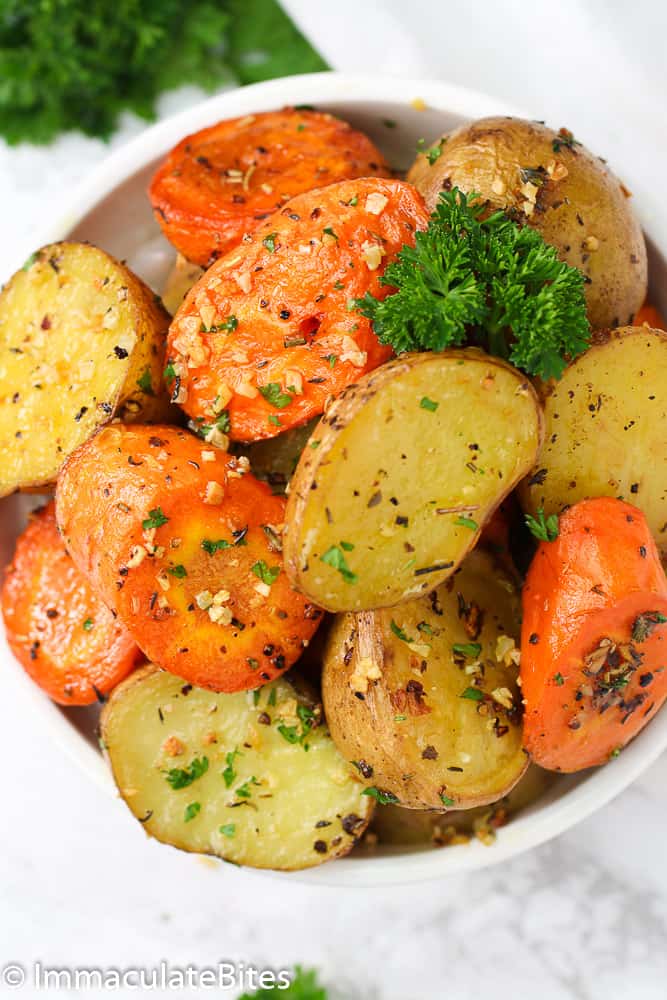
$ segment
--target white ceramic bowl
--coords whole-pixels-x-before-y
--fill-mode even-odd
[[[66,237],[86,239],[124,259],[158,290],[174,257],[153,219],[145,191],[157,162],[182,136],[224,118],[277,108],[286,104],[311,104],[338,114],[371,136],[394,166],[408,166],[420,137],[427,140],[464,121],[490,114],[520,114],[493,98],[437,82],[350,76],[332,73],[288,78],[221,94],[152,127],[107,158],[78,189],[72,206],[42,232],[35,246]],[[376,855],[353,856],[308,871],[283,877],[338,886],[367,886],[416,882],[494,864],[554,837],[593,812],[623,790],[667,748],[667,713],[665,709],[615,761],[598,770],[558,779],[550,790],[501,829],[492,847],[477,842],[449,848],[380,848]],[[97,716],[96,709],[61,709],[46,698],[12,658],[4,640],[0,638],[0,662],[4,677],[24,691],[23,703],[40,725],[50,728],[55,742],[110,795],[116,792],[98,748],[94,732]],[[0,556],[6,564],[28,509],[35,506],[35,497],[15,496],[2,501],[0,521]],[[650,244],[652,301],[667,312],[667,266],[650,242],[651,226],[646,227]],[[397,123],[393,129],[384,124],[387,120]]]

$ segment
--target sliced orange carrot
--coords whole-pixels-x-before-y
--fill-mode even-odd
[[[411,185],[398,181],[365,178],[340,183],[296,197],[236,249],[216,262],[191,290],[173,320],[169,333],[167,374],[172,377],[172,397],[193,418],[208,427],[223,413],[233,439],[249,441],[272,437],[323,412],[328,399],[389,358],[392,349],[380,345],[367,319],[354,310],[354,299],[370,292],[381,299],[390,289],[379,282],[386,266],[404,244],[414,243],[414,230],[427,227],[428,217],[421,197]]]
[[[156,217],[167,239],[191,261],[205,267],[240,242],[244,234],[257,228],[262,221],[296,195],[343,179],[374,175],[388,176],[388,169],[380,153],[367,137],[333,115],[304,109],[286,109],[222,121],[185,138],[172,150],[153,178],[150,188],[150,197]]]
[[[26,529],[18,539],[13,559],[7,570],[2,593],[2,611],[8,642],[16,658],[35,682],[54,700],[64,705],[86,705],[100,699],[122,680],[143,657],[134,640],[93,591],[68,554],[57,529],[54,504],[50,503],[32,515]]]
[[[521,652],[521,679],[525,705],[524,728],[525,746],[539,765],[552,770],[571,772],[602,763],[618,753],[658,710],[667,696],[667,580],[645,518],[638,509],[620,500],[607,497],[581,501],[561,514],[557,539],[541,543],[528,573],[523,594],[523,618]]]
[[[635,326],[647,325],[654,329],[667,330],[667,322],[657,308],[646,302],[639,310],[636,315],[634,321]]]
[[[210,447],[188,432],[171,427],[111,425],[92,438],[68,460],[57,484],[57,517],[72,556],[125,624],[149,659],[194,685],[229,692],[257,687],[279,675],[299,658],[318,625],[323,613],[292,589],[282,568],[282,530],[286,502],[248,472],[249,461]]]

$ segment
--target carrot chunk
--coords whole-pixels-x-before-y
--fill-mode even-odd
[[[529,570],[523,593],[523,618],[521,652],[521,679],[525,705],[524,730],[525,746],[537,763],[548,769],[570,772],[601,764],[617,753],[659,709],[667,695],[667,580],[642,511],[620,500],[606,497],[581,501],[561,514],[557,539],[540,545]]]
[[[638,311],[634,320],[634,325],[637,326],[647,325],[654,329],[667,330],[667,322],[657,308],[646,302]]]
[[[217,261],[191,290],[173,319],[168,338],[168,373],[172,379],[172,397],[193,418],[207,427],[223,413],[233,440],[249,441],[272,437],[323,412],[327,400],[391,357],[391,348],[379,345],[369,320],[354,310],[353,300],[369,291],[380,298],[391,290],[379,280],[403,244],[413,244],[415,230],[427,227],[428,217],[422,198],[412,186],[399,181],[366,178],[338,183],[296,197],[237,248]]]
[[[7,570],[2,593],[2,612],[8,642],[15,656],[33,680],[54,700],[64,705],[87,705],[104,696],[127,675],[142,657],[139,649],[127,630],[116,620],[76,567],[66,550],[57,528],[54,503],[50,503],[32,515],[26,529],[18,539],[13,559]]]
[[[286,502],[248,472],[248,461],[207,446],[189,432],[171,427],[114,425],[97,434],[71,457],[58,480],[57,518],[74,559],[125,624],[149,659],[194,685],[228,693],[259,686],[275,678],[298,659],[318,625],[323,613],[291,588],[282,565],[282,532]]]
[[[343,179],[374,175],[388,176],[388,169],[380,153],[366,136],[332,115],[303,109],[286,109],[222,121],[185,138],[171,151],[154,176],[150,188],[150,197],[156,218],[168,240],[190,261],[205,266],[238,244],[246,233],[256,229],[262,221],[296,195]]]

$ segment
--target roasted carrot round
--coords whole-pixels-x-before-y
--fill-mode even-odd
[[[389,358],[392,349],[380,345],[367,319],[354,310],[354,299],[368,292],[381,299],[390,289],[379,282],[386,265],[393,260],[403,244],[413,244],[415,230],[427,227],[428,217],[420,194],[410,185],[399,181],[367,178],[337,183],[296,197],[237,248],[216,262],[191,290],[173,320],[168,337],[168,373],[172,378],[172,397],[193,418],[208,426],[224,413],[234,440],[249,441],[272,437],[323,412],[328,399]]]
[[[242,237],[297,194],[344,179],[373,175],[388,176],[388,170],[380,153],[367,137],[333,115],[302,109],[286,109],[222,121],[185,138],[170,153],[153,178],[149,192],[155,215],[167,239],[189,260],[206,267],[241,241]]]
[[[525,704],[524,731],[525,746],[539,765],[552,770],[570,772],[601,764],[616,755],[659,709],[667,695],[667,580],[645,518],[638,509],[618,499],[605,497],[582,501],[561,514],[557,539],[541,543],[529,570],[523,594],[523,618],[521,652],[521,680]]]
[[[667,330],[667,322],[658,309],[646,302],[638,311],[635,317],[633,325],[638,326],[647,325],[653,329]]]
[[[125,624],[149,659],[194,685],[229,692],[258,687],[279,675],[299,658],[318,625],[323,613],[292,589],[282,568],[282,535],[285,501],[248,473],[248,461],[209,447],[193,435],[174,427],[114,425],[94,436],[68,460],[59,479],[57,493],[57,517],[72,556]]]
[[[142,657],[139,649],[127,630],[121,625],[93,591],[68,554],[57,529],[54,504],[50,503],[31,515],[27,528],[18,539],[12,562],[7,569],[2,594],[2,610],[8,642],[16,658],[35,682],[54,700],[64,705],[86,705],[100,699],[125,677]]]

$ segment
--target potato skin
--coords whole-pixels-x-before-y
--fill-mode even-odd
[[[416,809],[464,809],[496,801],[508,792],[524,773],[528,759],[522,748],[520,693],[516,683],[517,669],[510,656],[519,633],[520,610],[518,590],[488,554],[475,549],[454,576],[431,593],[394,609],[340,615],[335,621],[326,649],[322,685],[325,712],[334,741],[347,759],[355,762],[368,784],[392,796],[398,805]],[[509,648],[507,662],[497,660],[499,636]],[[481,647],[456,652],[453,645],[472,643]]]
[[[358,776],[337,751],[322,720],[321,705],[298,677],[282,677],[253,694],[219,694],[188,685],[150,664],[136,672],[114,691],[101,716],[102,742],[121,796],[148,835],[182,850],[217,856],[237,864],[288,871],[308,868],[347,854],[363,833],[373,813],[373,800],[365,795]],[[193,782],[176,784],[168,780],[170,772],[189,768],[198,759],[201,773]]]
[[[482,118],[443,137],[440,155],[430,164],[427,151],[419,154],[407,177],[423,193],[428,207],[433,210],[441,190],[456,186],[466,192],[477,192],[495,209],[506,209],[519,221],[539,230],[546,242],[556,247],[562,260],[580,269],[586,277],[585,291],[589,321],[594,330],[630,323],[645,298],[647,283],[647,257],[643,234],[631,207],[629,193],[602,161],[580,145],[569,140],[567,131],[556,132],[540,123],[505,117]]]
[[[52,485],[65,458],[98,428],[116,416],[127,422],[167,419],[172,413],[163,379],[165,341],[169,318],[159,300],[147,286],[123,264],[105,252],[89,244],[64,242],[48,245],[31,256],[0,293],[0,449],[4,457],[0,471],[0,496],[22,489]]]
[[[622,328],[596,334],[591,347],[568,366],[560,380],[542,386],[545,426],[545,442],[536,466],[520,486],[519,496],[523,508],[534,515],[541,506],[549,515],[582,499],[600,496],[622,497],[642,509],[663,558],[667,553],[667,459],[664,446],[664,428],[667,417],[667,333],[643,326]]]
[[[528,379],[505,362],[473,348],[401,356],[362,379],[336,400],[317,426],[303,452],[290,487],[284,541],[286,570],[295,587],[327,611],[358,611],[392,606],[431,590],[450,575],[476,543],[488,518],[535,461],[542,439],[542,414],[536,394]]]
[[[349,178],[390,175],[381,154],[367,137],[333,115],[304,109],[285,108],[281,110],[224,120],[185,138],[171,151],[151,181],[150,196],[156,218],[168,240],[189,260],[204,267],[240,243],[245,234],[257,228],[265,218],[280,210],[287,200],[303,192]]]
[[[127,630],[117,621],[77,568],[67,552],[57,528],[54,505],[53,501],[31,514],[27,527],[18,538],[13,558],[6,571],[1,597],[2,612],[8,644],[28,675],[55,701],[66,706],[91,704],[110,692],[132,669],[142,657],[139,649]]]

